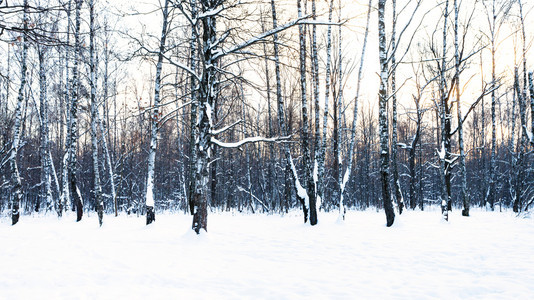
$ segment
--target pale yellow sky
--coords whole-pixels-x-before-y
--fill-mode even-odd
[[[348,20],[343,29],[344,59],[355,66],[350,74],[346,74],[347,80],[344,96],[346,103],[354,98],[357,73],[364,33],[368,0],[347,1],[343,0],[342,19]],[[360,99],[360,111],[367,110],[366,105],[376,107],[379,79],[377,73],[379,69],[378,59],[377,14],[374,9],[371,16],[369,34]],[[414,50],[418,44],[424,44],[440,19],[443,7],[435,7],[438,2],[433,0],[425,0],[403,36],[398,56],[402,53],[418,25],[418,30],[412,44]],[[517,42],[512,33],[516,28],[518,10],[516,5],[509,19],[511,24],[505,24],[499,36],[500,44],[497,53],[497,74],[506,77],[513,71],[514,61],[514,46]],[[472,1],[463,1],[461,9],[461,17],[463,21],[475,10],[467,40],[466,51],[473,50],[482,32],[488,32],[487,19],[481,3],[474,6]],[[476,55],[462,75],[462,82],[468,83],[462,97],[464,112],[480,92],[481,81],[480,55]],[[161,12],[124,18],[124,24],[133,30],[152,34],[151,44],[156,45],[161,31]],[[411,65],[401,65],[398,69],[397,81],[399,86],[406,82],[405,86],[399,92],[399,98],[403,106],[407,108],[412,107],[413,82],[409,79],[413,77]],[[296,1],[277,1],[277,8],[280,16],[279,25],[297,16]],[[120,1],[121,8],[128,11],[133,8],[143,12],[151,11],[158,5],[159,1],[137,0],[130,0],[127,5]],[[136,63],[130,68],[136,71],[142,67],[144,76],[136,76],[138,88],[147,88],[145,97],[152,97],[151,83],[145,81],[150,79],[148,68]],[[534,17],[532,13],[534,3],[523,3],[526,14],[527,43],[531,44],[534,36]],[[491,60],[489,50],[483,50],[483,60],[482,67],[485,82],[490,81]],[[399,17],[398,33],[402,29],[414,10],[411,3]],[[248,88],[251,101],[262,101],[252,106],[265,108],[265,100]],[[263,59],[249,64],[253,70],[248,70],[247,74],[257,71],[263,72]],[[320,19],[326,20],[327,5],[326,1],[318,1]],[[326,26],[318,26],[319,43],[325,44]],[[534,64],[534,50],[529,49],[527,55],[527,63],[530,70]],[[287,34],[297,37],[298,30],[295,26]],[[441,31],[437,32],[435,40],[441,45]],[[320,89],[324,92],[324,72],[322,72]],[[323,47],[321,69],[324,70],[325,51]],[[417,60],[409,53],[403,61]],[[256,76],[256,82],[263,82],[263,73]],[[448,43],[452,46],[453,38],[451,27]],[[406,1],[398,1],[398,11]],[[391,15],[391,6],[388,4],[386,14]],[[487,44],[487,39],[482,39],[478,45]],[[386,23],[389,29],[391,24],[390,16]],[[263,0],[263,5],[269,5],[270,1]],[[337,37],[337,28],[333,28],[334,34]],[[296,66],[296,60],[288,62]],[[452,59],[452,48],[448,57]],[[243,40],[251,36],[241,36]],[[118,4],[119,0],[109,2]],[[255,68],[255,63],[262,68]],[[248,79],[255,78],[252,74]],[[336,12],[333,19],[337,19]]]

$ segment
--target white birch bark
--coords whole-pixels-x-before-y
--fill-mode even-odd
[[[391,96],[392,104],[392,134],[391,157],[391,161],[393,184],[394,193],[392,194],[398,206],[399,214],[402,214],[404,206],[405,206],[399,179],[397,153],[398,155],[398,138],[397,121],[398,117],[397,106],[396,71],[397,66],[396,57],[397,44],[396,29],[397,16],[396,7],[396,0],[392,0],[392,26],[391,49],[391,88],[392,98]]]
[[[469,216],[470,202],[467,189],[465,152],[464,148],[463,129],[463,118],[461,110],[460,87],[460,53],[458,37],[459,35],[459,5],[457,0],[453,0],[454,16],[454,38],[455,60],[455,99],[457,106],[458,128],[458,144],[460,155],[459,165],[460,187],[460,200],[463,206],[462,215],[465,216]]]
[[[94,0],[89,0],[90,20],[90,47],[89,51],[90,59],[90,73],[91,121],[91,145],[93,165],[94,181],[93,191],[95,196],[95,201],[100,227],[103,223],[103,201],[102,188],[100,176],[99,158],[98,151],[98,136],[99,110],[96,95],[96,72],[95,49],[95,35],[94,12]]]
[[[202,0],[200,13],[204,16],[200,19],[203,32],[202,37],[202,76],[199,83],[198,96],[198,118],[195,125],[198,135],[195,141],[195,146],[194,150],[196,154],[194,184],[194,189],[192,197],[193,213],[193,221],[192,228],[198,235],[202,230],[207,231],[208,184],[209,182],[209,164],[211,157],[211,149],[212,105],[217,94],[216,77],[216,70],[218,62],[216,57],[218,40],[216,34],[216,15],[210,13],[217,10],[221,4],[207,0]]]
[[[198,115],[198,82],[195,76],[190,76],[190,86],[191,100],[190,121],[190,167],[189,186],[188,203],[191,215],[194,215],[194,206],[192,197],[196,189],[195,173],[197,157],[197,154],[195,150],[195,145],[198,135],[198,129],[197,125]],[[197,72],[197,58],[198,28],[197,24],[192,24],[190,44],[190,68],[192,72]],[[190,0],[191,14],[192,19],[197,19],[198,12],[196,0]]]
[[[326,203],[324,196],[324,181],[326,149],[327,129],[329,110],[329,100],[331,81],[331,67],[332,35],[332,25],[330,24],[332,20],[333,6],[334,0],[330,0],[329,6],[327,34],[327,50],[325,77],[325,92],[322,134],[320,145],[318,149],[316,149],[316,156],[319,151],[318,159],[316,159],[318,162],[318,194],[321,199],[320,203]],[[316,77],[317,87],[319,82],[318,74]],[[316,52],[313,59],[317,61],[317,54]],[[338,194],[336,185],[334,194]],[[316,72],[318,73],[318,67],[316,67]],[[339,168],[336,173],[339,174]],[[341,42],[341,34],[339,37]],[[317,48],[313,51],[317,52]],[[341,63],[341,55],[339,59]],[[338,160],[338,156],[334,158]],[[318,106],[318,99],[316,104]],[[316,44],[315,40],[313,44]],[[334,99],[335,102],[337,99]]]
[[[17,160],[17,156],[20,143],[21,133],[22,113],[24,97],[24,90],[26,85],[28,48],[27,35],[29,19],[28,16],[28,0],[24,0],[23,29],[21,63],[21,79],[15,111],[15,120],[13,130],[13,137],[9,159],[11,175],[12,194],[11,203],[11,211],[12,225],[18,224],[20,214],[19,210],[23,195],[21,179],[19,174]]]
[[[304,24],[298,24],[299,30],[300,58],[300,81],[301,99],[302,121],[301,140],[303,152],[303,162],[305,170],[305,179],[304,183],[308,197],[310,214],[310,225],[316,225],[317,223],[316,197],[315,184],[313,173],[313,163],[311,159],[309,133],[308,107],[306,81],[306,33]],[[298,17],[302,18],[302,7],[301,0],[297,0],[298,12]]]
[[[267,108],[268,128],[269,137],[273,137],[272,111],[271,100],[271,82],[269,64],[269,59],[267,49],[267,43],[263,43],[263,47],[265,67],[267,104]],[[267,181],[267,195],[271,200],[271,207],[273,211],[276,208],[275,193],[276,188],[274,184],[274,174],[275,160],[274,147],[271,142],[269,145],[269,153]],[[262,19],[262,31],[266,31],[265,28],[265,20]],[[282,212],[282,205],[280,205],[280,209]]]
[[[273,33],[273,44],[275,64],[276,90],[278,119],[280,130],[282,136],[288,136],[289,132],[285,123],[284,102],[282,94],[281,72],[280,67],[280,57],[279,50],[278,33]],[[288,173],[293,181],[293,186],[295,190],[296,197],[303,207],[304,221],[306,223],[308,219],[309,206],[308,203],[308,196],[301,185],[294,167],[288,143],[284,143],[283,147],[286,160],[286,178]],[[278,27],[277,22],[277,17],[275,1],[271,0],[271,5],[273,24],[273,29]],[[285,197],[289,197],[288,192]],[[286,203],[290,200],[286,199]]]
[[[146,224],[148,225],[155,221],[155,210],[154,187],[154,180],[155,160],[159,127],[161,96],[160,97],[162,80],[161,78],[163,61],[168,28],[168,16],[169,0],[165,0],[163,11],[163,22],[159,48],[158,59],[156,66],[155,86],[154,95],[154,104],[150,112],[151,120],[151,127],[150,144],[148,158],[148,171],[146,187],[145,205],[146,211]]]
[[[109,113],[107,113],[108,118],[105,122],[100,118],[98,118],[98,125],[99,125],[102,138],[102,143],[103,153],[105,156],[106,163],[108,167],[108,174],[110,182],[111,195],[114,207],[114,211],[116,218],[118,215],[118,202],[115,179],[115,172],[114,167],[112,163],[111,156],[108,145],[108,138],[110,141],[109,124]],[[109,82],[109,76],[108,69],[109,65],[109,61],[108,38],[104,45],[104,76],[103,89],[104,109],[108,110],[107,102],[108,98]]]
[[[71,97],[70,111],[71,115],[69,138],[68,146],[69,152],[68,172],[69,182],[69,191],[74,202],[77,214],[77,221],[81,221],[83,214],[83,201],[77,185],[76,168],[77,161],[78,119],[77,112],[78,114],[78,108],[79,70],[78,70],[81,53],[80,28],[80,12],[83,0],[76,0],[75,40],[73,73]]]
[[[40,101],[40,151],[41,175],[40,202],[46,205],[46,211],[51,210],[53,203],[51,187],[50,164],[52,163],[49,159],[50,144],[49,139],[49,122],[47,86],[47,78],[46,74],[47,68],[46,62],[48,49],[43,45],[38,45],[39,71]]]
[[[254,213],[253,199],[252,182],[251,171],[250,160],[250,156],[248,146],[249,145],[245,145],[244,147],[246,170],[247,189],[248,197],[248,203],[252,209],[252,213]],[[246,120],[246,113],[245,96],[242,85],[241,87],[242,113],[242,117],[243,121],[242,128],[243,139],[247,139]]]
[[[379,106],[379,115],[380,153],[380,172],[382,191],[382,198],[386,216],[387,226],[389,227],[393,225],[395,214],[393,208],[390,186],[389,182],[390,178],[389,173],[389,135],[388,124],[387,105],[388,97],[387,92],[388,68],[386,44],[385,19],[385,8],[386,0],[379,0],[378,9],[379,52],[380,72]]]
[[[351,128],[351,136],[349,146],[348,163],[342,178],[337,178],[340,185],[339,206],[340,219],[344,220],[346,211],[344,207],[344,194],[346,185],[352,172],[355,142],[358,111],[358,105],[359,101],[361,84],[363,75],[363,68],[370,24],[370,18],[372,6],[372,0],[369,0],[368,7],[366,25],[363,42],[361,56],[360,55],[359,67],[356,84],[356,90],[355,101],[353,111],[353,118]],[[339,7],[341,10],[341,0]],[[342,111],[340,107],[338,111]],[[337,150],[339,156],[339,149],[338,151]],[[341,38],[341,31],[340,36]]]
[[[446,70],[447,38],[447,23],[449,15],[449,0],[445,0],[443,36],[443,49],[440,68],[440,83],[439,87],[440,103],[441,140],[439,153],[440,165],[440,180],[442,184],[441,203],[442,216],[444,220],[448,221],[448,213],[449,209],[448,207],[451,200],[450,195],[450,145],[450,115],[448,105],[446,82],[445,74]]]
[[[313,94],[315,117],[314,123],[315,127],[314,150],[314,169],[316,164],[318,169],[313,171],[317,173],[313,178],[315,185],[316,201],[320,204],[324,195],[324,185],[323,187],[324,179],[324,159],[322,156],[324,153],[321,135],[320,116],[320,107],[319,100],[320,102],[319,89],[319,68],[317,42],[317,28],[316,24],[312,24],[312,47],[311,51],[312,61],[312,80]],[[316,0],[312,0],[312,18],[314,22],[317,18],[316,13]],[[323,121],[323,129],[326,128],[327,123]],[[325,107],[325,111],[327,112],[327,107]]]
[[[67,28],[65,54],[65,70],[66,74],[65,79],[65,111],[66,109],[65,118],[67,126],[67,131],[65,143],[65,153],[62,162],[61,176],[62,182],[62,190],[60,198],[60,202],[63,203],[63,208],[66,212],[72,205],[69,190],[68,170],[69,166],[70,147],[71,137],[70,138],[71,131],[70,98],[71,94],[70,85],[69,64],[70,58],[70,40],[71,18],[71,0],[69,0],[67,6]]]
[[[496,79],[497,81],[495,70],[496,40],[496,21],[497,17],[496,10],[496,0],[492,0],[492,16],[490,26],[490,40],[491,46],[492,68],[492,79],[491,86],[492,90],[491,95],[491,113],[492,131],[491,150],[491,154],[489,170],[489,183],[485,197],[485,202],[487,206],[489,203],[489,209],[493,211],[494,210],[495,196],[495,189],[496,147]]]
[[[519,144],[519,149],[517,157],[517,172],[518,170],[515,195],[513,206],[514,212],[519,212],[522,210],[523,200],[523,189],[525,177],[524,162],[525,160],[526,146],[528,138],[527,135],[527,119],[526,115],[527,91],[527,78],[526,49],[526,36],[522,1],[518,0],[520,19],[522,43],[522,61],[523,69],[522,67],[523,82],[522,86],[520,86],[518,73],[516,76],[516,86],[518,98],[520,115],[521,129],[520,128],[521,136]]]

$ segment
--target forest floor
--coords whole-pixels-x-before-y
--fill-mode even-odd
[[[52,215],[22,216],[19,224],[10,227],[8,217],[0,218],[0,299],[504,299],[532,299],[534,292],[534,218],[520,218],[509,212],[473,211],[471,218],[461,217],[458,210],[452,212],[449,223],[442,222],[438,211],[409,211],[396,218],[393,228],[386,228],[384,212],[369,211],[349,211],[344,223],[337,222],[337,214],[319,214],[320,223],[314,227],[303,224],[300,212],[295,211],[285,216],[215,213],[208,216],[209,233],[197,237],[190,229],[191,216],[181,214],[160,214],[153,225],[145,226],[143,217],[106,215],[101,229],[94,212],[77,224],[72,214],[59,220]]]

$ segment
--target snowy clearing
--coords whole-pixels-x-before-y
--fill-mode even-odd
[[[0,299],[7,299],[257,299],[528,299],[534,296],[534,220],[517,218],[510,213],[491,213],[474,210],[469,218],[459,216],[460,211],[453,211],[449,223],[442,222],[439,212],[408,212],[396,218],[393,228],[386,228],[384,212],[348,212],[346,223],[336,223],[337,214],[321,214],[319,226],[304,225],[298,211],[286,216],[211,214],[208,221],[209,234],[198,237],[190,229],[191,216],[185,215],[156,215],[156,222],[148,227],[144,225],[145,218],[105,216],[103,228],[99,228],[96,215],[92,214],[76,224],[72,214],[60,220],[52,216],[23,216],[17,226],[10,226],[7,217],[0,218],[0,238],[2,245],[0,252]]]

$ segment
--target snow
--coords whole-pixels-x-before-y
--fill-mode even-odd
[[[296,168],[291,157],[290,158],[290,163],[291,169],[295,178],[294,183],[297,190],[298,197],[302,198],[305,202],[305,205],[308,209],[309,205],[309,198],[306,189],[303,188],[298,178],[298,174],[296,170]]]
[[[154,207],[153,188],[153,180],[149,180],[147,181],[147,185],[146,196],[145,205],[150,207]]]
[[[221,147],[226,148],[237,148],[241,146],[249,143],[266,142],[276,142],[280,140],[280,138],[274,137],[275,138],[254,137],[248,137],[241,140],[237,142],[223,142],[214,137],[211,137],[210,141],[215,144]]]
[[[523,130],[526,132],[529,142],[532,143],[534,142],[534,137],[532,133],[528,130]]]
[[[318,181],[318,165],[317,160],[314,160],[313,175],[313,179],[316,184]]]
[[[438,155],[440,159],[440,160],[444,160],[445,158],[446,151],[445,150],[445,146],[443,142],[442,143],[440,151],[438,151]]]
[[[348,211],[345,223],[336,223],[337,213],[321,214],[319,226],[303,225],[301,211],[293,211],[285,215],[246,215],[227,213],[210,213],[208,234],[197,236],[190,230],[191,216],[181,214],[159,214],[154,224],[146,227],[144,217],[105,216],[103,228],[99,228],[96,214],[90,214],[77,224],[71,214],[59,220],[51,214],[44,216],[22,216],[20,223],[12,227],[5,215],[0,218],[0,238],[2,245],[0,252],[0,299],[320,299],[531,299],[534,292],[534,219],[517,218],[513,214],[472,210],[469,218],[461,217],[459,211],[452,212],[449,224],[441,222],[437,206],[432,212],[406,211],[391,228],[386,228],[384,213],[372,210],[361,212]]]

